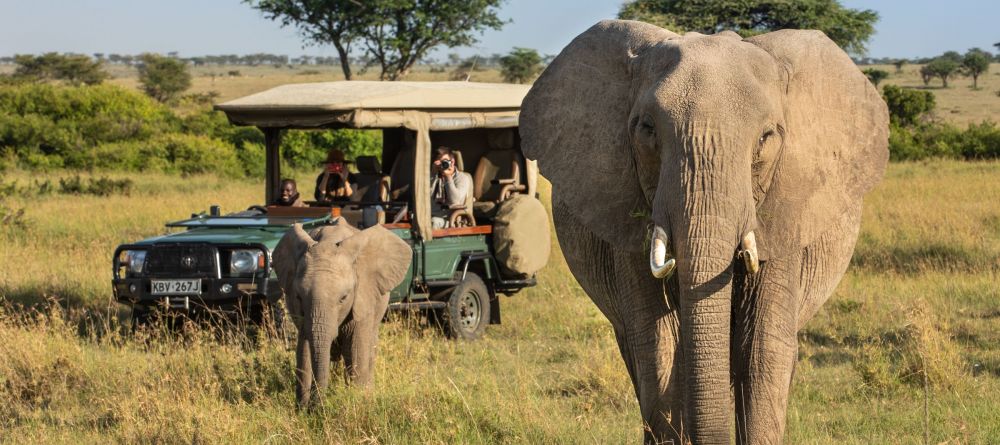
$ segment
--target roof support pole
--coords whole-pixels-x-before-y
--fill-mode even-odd
[[[280,166],[280,156],[281,130],[277,128],[262,128],[265,137],[266,157],[266,171],[265,176],[266,188],[265,197],[266,201],[265,205],[270,205],[274,203],[281,179]]]

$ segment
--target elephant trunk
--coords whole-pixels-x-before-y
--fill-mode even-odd
[[[330,375],[331,351],[332,344],[335,339],[336,333],[335,329],[330,327],[330,325],[324,317],[316,317],[312,322],[310,332],[310,338],[309,342],[311,347],[312,369],[314,376],[315,388],[318,396],[327,387]]]
[[[680,322],[686,382],[686,392],[683,422],[686,434],[694,444],[729,443],[731,417],[730,400],[730,350],[733,261],[737,246],[736,224],[726,220],[714,211],[693,211],[672,221],[672,226],[680,230],[674,232]]]

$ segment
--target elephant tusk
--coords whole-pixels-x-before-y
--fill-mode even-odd
[[[743,238],[741,242],[741,250],[738,255],[742,258],[748,272],[755,275],[760,270],[759,259],[755,237],[755,233],[751,230]]]
[[[652,239],[650,251],[650,267],[652,275],[656,278],[660,279],[668,277],[673,271],[675,267],[675,259],[670,255],[668,247],[669,243],[665,231],[658,226],[655,226],[652,233]]]

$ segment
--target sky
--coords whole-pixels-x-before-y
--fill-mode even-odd
[[[0,56],[29,53],[57,52],[137,54],[143,52],[177,52],[186,57],[201,55],[265,53],[294,55],[336,56],[332,47],[303,47],[303,42],[294,29],[284,28],[238,0],[0,0]],[[995,22],[1000,13],[1000,1],[974,0],[884,0],[880,1],[840,0],[845,6],[858,9],[872,9],[880,13],[875,35],[869,43],[869,56],[914,58],[938,55],[949,50],[963,51],[976,46],[996,53],[993,43],[1000,42],[1000,29]],[[615,16],[623,0],[507,0],[500,12],[502,18],[512,20],[503,29],[484,33],[475,47],[439,50],[431,56],[442,58],[453,51],[463,55],[505,53],[515,46],[533,48],[544,54],[556,54],[575,36],[597,21]]]

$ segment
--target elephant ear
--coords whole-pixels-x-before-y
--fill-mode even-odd
[[[406,275],[412,259],[412,251],[409,245],[395,234],[381,226],[373,226],[358,233],[352,237],[345,240],[340,244],[341,248],[345,249],[355,256],[355,264],[357,276],[357,290],[358,298],[380,296],[386,294],[400,283]]]
[[[639,250],[645,238],[647,220],[636,216],[648,211],[629,146],[628,122],[633,102],[633,60],[665,40],[679,36],[656,26],[634,21],[606,20],[598,23],[574,39],[544,71],[523,100],[519,121],[522,150],[528,158],[537,160],[540,173],[552,183],[554,200],[560,201],[591,231],[604,240],[630,250]]]
[[[273,266],[277,276],[278,282],[286,296],[286,303],[289,307],[289,311],[294,315],[300,315],[298,297],[294,292],[294,282],[299,263],[306,251],[317,243],[303,229],[300,224],[294,224],[291,229],[286,232],[275,248],[272,255]]]
[[[825,232],[833,228],[845,217],[859,212],[863,195],[881,180],[888,158],[888,110],[879,93],[842,49],[820,31],[783,30],[746,39],[751,43],[770,53],[785,70],[787,77],[785,105],[785,129],[784,142],[773,180],[757,211],[761,225],[757,243],[766,255],[780,254],[809,245]]]

